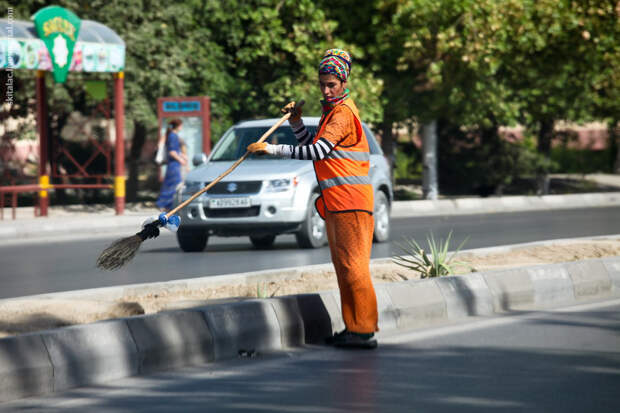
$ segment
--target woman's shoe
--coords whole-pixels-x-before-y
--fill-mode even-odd
[[[374,339],[374,333],[361,333],[351,332],[345,329],[342,332],[334,334],[330,339],[328,343],[337,347],[346,348],[355,348],[372,349],[377,348],[378,344],[376,339]]]
[[[335,333],[331,336],[326,338],[324,342],[328,345],[334,345],[336,339],[347,332],[347,331],[345,328],[343,331]]]

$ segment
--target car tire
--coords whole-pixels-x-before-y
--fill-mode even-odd
[[[272,247],[275,241],[276,235],[267,235],[263,236],[249,236],[250,240],[256,249],[267,249]]]
[[[379,191],[375,194],[374,207],[374,220],[375,222],[373,239],[375,243],[380,243],[385,242],[389,239],[390,229],[389,204],[387,197],[383,191]]]
[[[327,238],[325,222],[320,216],[315,207],[315,202],[319,195],[319,194],[313,192],[308,205],[306,215],[306,219],[302,222],[300,230],[295,234],[297,242],[300,248],[304,248],[308,249],[315,248],[319,248],[323,246],[327,243]]]
[[[200,252],[204,250],[206,246],[208,241],[208,237],[207,233],[203,230],[191,230],[180,227],[176,233],[178,245],[185,252]]]

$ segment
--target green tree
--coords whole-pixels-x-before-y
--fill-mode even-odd
[[[189,0],[171,5],[148,0],[61,0],[58,4],[76,12],[81,18],[95,20],[112,27],[126,42],[126,113],[132,144],[129,154],[130,170],[135,177],[143,142],[156,137],[156,98],[168,95],[209,95],[212,99],[214,138],[235,122],[243,119],[276,115],[286,101],[303,98],[308,102],[304,113],[318,116],[320,93],[316,85],[316,66],[325,48],[340,47],[351,51],[354,60],[350,87],[365,120],[381,131],[383,149],[390,158],[394,153],[394,128],[415,122],[422,124],[436,120],[440,139],[439,150],[447,153],[460,144],[479,146],[485,157],[474,159],[483,176],[493,176],[496,183],[505,183],[500,173],[484,174],[485,170],[497,172],[498,165],[509,165],[513,171],[526,169],[514,167],[515,159],[526,159],[537,168],[543,191],[554,125],[557,120],[584,121],[603,119],[613,126],[618,124],[619,9],[616,0],[373,0],[361,3],[348,0],[332,3],[322,0],[261,0],[220,2],[204,0]],[[53,129],[59,130],[69,112],[88,104],[80,80],[103,75],[71,74],[67,85],[54,85],[50,99]],[[526,124],[529,134],[537,137],[538,156],[521,156],[499,138],[500,125]],[[33,83],[31,71],[16,71],[17,103],[13,111],[32,112]],[[25,0],[13,6],[15,19],[27,20],[37,10],[48,3],[35,0]],[[1,8],[10,6],[6,1],[0,1]]]
[[[414,119],[420,123],[444,119],[458,125],[476,125],[485,129],[495,129],[500,125],[514,123],[518,113],[516,105],[505,98],[511,92],[496,74],[499,64],[493,59],[484,38],[478,36],[477,26],[484,15],[484,7],[492,7],[496,1],[448,0],[440,2],[429,0],[376,0],[364,4],[361,14],[340,21],[336,34],[352,40],[357,39],[365,44],[359,45],[367,52],[363,61],[383,83],[382,102],[384,106],[384,116],[381,125],[383,150],[388,154],[394,153],[393,132],[395,127]],[[354,2],[344,1],[335,6],[337,15],[341,15],[346,10],[355,10]]]
[[[144,142],[157,137],[156,100],[162,96],[207,95],[212,98],[212,136],[217,138],[227,127],[242,119],[277,115],[281,106],[289,100],[303,98],[308,102],[305,113],[318,115],[320,111],[316,66],[324,50],[331,47],[350,47],[332,35],[334,25],[311,0],[228,1],[222,2],[195,0],[169,4],[148,0],[93,0],[66,0],[55,3],[73,11],[81,18],[101,22],[116,31],[126,42],[125,93],[126,122],[130,131],[131,148],[128,154],[129,169],[128,198],[135,196],[139,159]],[[53,115],[62,120],[73,110],[82,110],[82,79],[98,75],[73,73],[67,85],[53,85],[51,101]],[[360,67],[352,80],[353,92],[367,120],[373,121],[380,117],[378,98],[379,83]],[[26,20],[46,3],[35,0],[25,0],[13,8],[15,19]],[[30,97],[34,92],[31,71],[18,71],[18,87],[27,88]],[[32,112],[35,108],[28,105],[28,95],[20,93],[19,107]],[[63,122],[53,122],[52,128],[59,131]]]
[[[508,82],[511,93],[510,99],[518,103],[520,110],[519,120],[537,137],[538,152],[548,160],[550,154],[555,123],[559,120],[579,121],[590,121],[602,115],[595,108],[600,101],[601,89],[610,83],[610,77],[614,76],[614,69],[610,64],[618,55],[619,26],[615,1],[605,0],[579,2],[570,0],[530,0],[524,1],[504,0],[500,9],[492,11],[497,19],[503,21],[502,31],[507,38],[514,39],[495,55],[503,62],[502,77]],[[538,193],[547,193],[548,187],[547,169],[543,167],[538,172],[539,182]],[[611,103],[608,99],[605,106]]]
[[[317,4],[310,0],[285,0],[280,1],[247,1],[207,2],[202,14],[216,33],[215,37],[218,43],[223,46],[229,72],[234,79],[228,90],[227,103],[231,109],[231,119],[235,121],[245,118],[277,113],[279,108],[289,100],[303,98],[308,102],[304,113],[320,115],[320,92],[317,86],[317,65],[325,50],[334,47],[343,47],[351,50],[355,57],[357,48],[333,37],[334,24]],[[353,96],[358,100],[366,119],[372,121],[381,117],[377,94],[379,84],[362,68],[355,67],[351,82]]]
[[[618,54],[618,19],[615,1],[605,0],[579,2],[568,0],[442,0],[376,0],[362,5],[362,16],[341,19],[336,34],[352,40],[357,38],[368,53],[365,63],[384,83],[382,99],[384,104],[383,143],[385,151],[391,154],[393,126],[413,118],[422,124],[435,119],[448,130],[454,125],[464,127],[469,131],[476,130],[481,145],[500,147],[498,129],[500,125],[524,124],[537,136],[539,156],[535,160],[541,176],[546,176],[551,138],[555,121],[561,119],[580,121],[598,117],[593,112],[593,104],[608,95],[603,106],[607,109],[613,107],[611,91],[604,86],[612,82],[614,57]],[[345,0],[334,7],[339,15],[356,8],[354,2]]]
[[[601,10],[588,10],[590,16],[594,17],[595,22],[589,22],[589,26],[596,26],[596,31],[592,34],[589,27],[583,33],[597,50],[599,69],[592,80],[592,105],[591,112],[594,118],[606,121],[608,125],[610,144],[610,163],[615,174],[620,172],[620,72],[618,68],[620,64],[620,2],[615,5],[615,17],[609,8]]]
[[[182,96],[188,94],[196,83],[195,67],[202,67],[206,69],[200,81],[213,74],[212,90],[217,91],[221,83],[214,81],[226,75],[226,71],[217,65],[223,60],[218,57],[219,49],[201,29],[193,30],[194,16],[190,7],[185,4],[163,5],[159,2],[149,0],[73,1],[69,0],[55,3],[75,12],[81,19],[95,20],[115,30],[126,43],[125,82],[125,103],[126,129],[134,133],[128,137],[131,143],[127,158],[129,166],[128,200],[135,200],[140,156],[144,143],[149,136],[156,140],[157,133],[156,100],[162,96]],[[111,91],[111,75],[71,73],[67,84],[54,84],[48,80],[50,115],[50,134],[57,137],[72,110],[86,111],[83,80],[96,78],[110,80]],[[28,20],[31,15],[46,4],[31,0],[22,2],[13,10],[15,19]],[[33,78],[33,71],[15,71],[17,76],[26,90],[20,91],[20,101],[25,102],[34,89],[32,82],[21,80]],[[209,51],[209,56],[195,52],[196,44]],[[20,104],[31,111],[35,109],[27,104]],[[201,93],[208,94],[210,89]]]

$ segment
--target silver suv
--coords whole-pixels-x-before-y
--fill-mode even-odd
[[[267,155],[252,155],[221,181],[180,211],[181,225],[177,233],[177,240],[182,250],[188,252],[203,251],[210,236],[248,236],[256,248],[267,248],[273,245],[277,234],[294,233],[301,248],[319,248],[327,242],[324,222],[317,213],[314,203],[319,194],[319,189],[311,161],[278,158]],[[230,128],[218,142],[206,162],[198,156],[193,161],[198,166],[188,174],[183,185],[176,195],[177,204],[188,198],[228,169],[232,164],[244,154],[248,145],[254,142],[279,119],[267,119],[241,122]],[[389,216],[393,195],[388,163],[369,128],[363,125],[370,147],[370,175],[374,190],[375,243],[388,240],[390,227]],[[268,138],[267,142],[297,145],[294,134],[288,124],[280,127]],[[306,126],[312,133],[317,130],[319,117],[303,118]]]

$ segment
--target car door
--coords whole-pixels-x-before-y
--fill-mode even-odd
[[[386,175],[386,160],[385,160],[381,149],[370,129],[364,124],[363,128],[369,144],[370,154],[370,164],[369,177],[373,186],[376,191],[380,184],[383,182],[389,181],[389,176]]]

